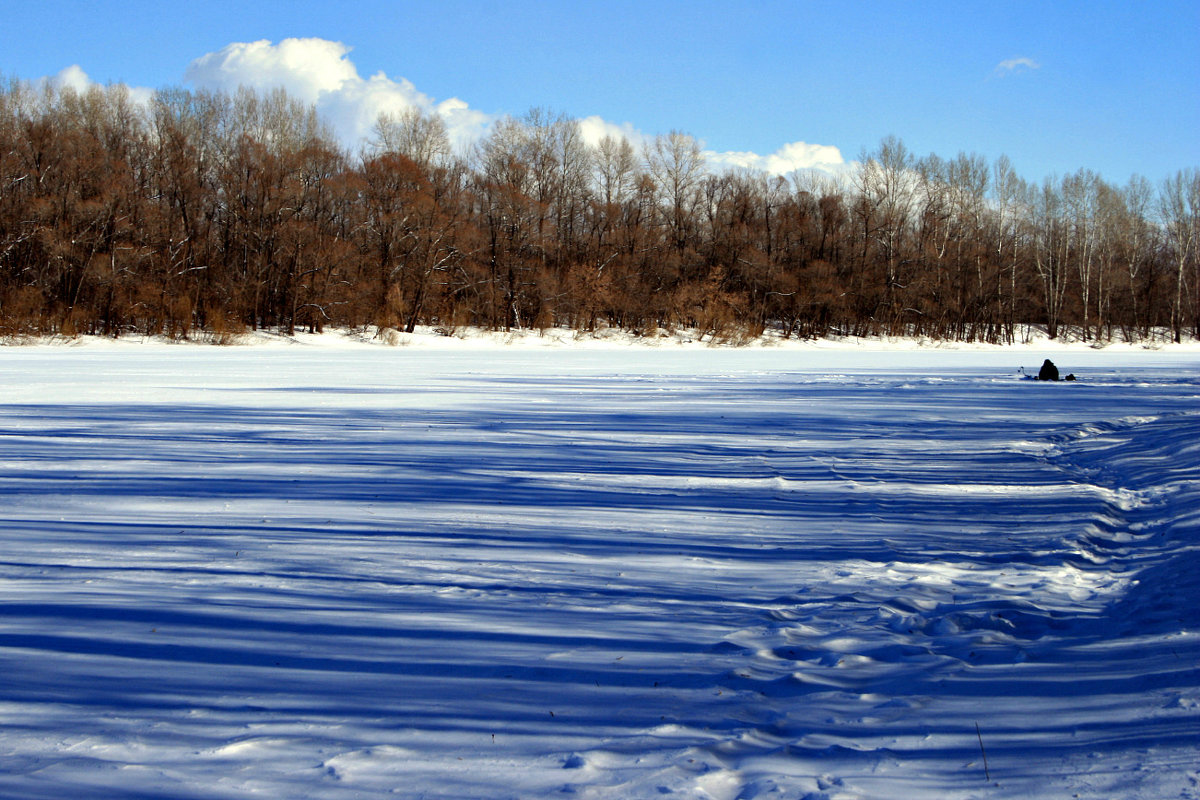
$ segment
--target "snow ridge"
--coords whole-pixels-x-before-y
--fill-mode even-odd
[[[809,363],[810,355],[503,353],[423,354],[385,348],[351,353],[174,350],[144,353],[63,350],[0,357],[0,675],[0,797],[631,797],[751,798],[1196,797],[1200,645],[1199,417],[1196,366],[1093,367],[1076,386],[1021,382],[1003,355],[951,368],[934,356],[840,358],[836,371]]]
[[[1200,708],[1195,665],[1200,662],[1200,617],[1194,600],[1200,596],[1200,512],[1200,415],[1185,412],[1088,424],[1048,437],[1052,457],[1038,459],[1063,472],[1070,485],[1090,496],[1079,533],[1044,542],[1042,548],[964,552],[954,561],[890,561],[851,591],[819,597],[806,592],[778,599],[765,624],[730,637],[747,654],[747,665],[729,676],[770,699],[802,698],[802,714],[779,713],[767,725],[716,746],[713,752],[738,752],[750,738],[759,751],[739,758],[740,772],[762,772],[739,797],[776,796],[786,783],[777,776],[836,772],[854,779],[820,782],[814,797],[958,796],[962,768],[978,768],[975,723],[986,714],[991,774],[1005,776],[992,787],[999,796],[1028,797],[1045,792],[1046,773],[1069,772],[1059,790],[1106,795],[1137,790],[1145,775],[1108,774],[1066,754],[1058,764],[1030,759],[1030,742],[1050,744],[1046,752],[1127,749],[1141,756],[1175,748],[1183,753],[1167,757],[1168,769],[1183,768],[1196,740],[1195,709]],[[1161,711],[1143,720],[1105,720],[1114,685],[1122,692],[1146,693]],[[949,751],[953,770],[928,780]],[[914,763],[925,780],[911,780]],[[997,702],[1011,707],[999,711],[986,705]],[[1195,788],[1194,770],[1183,785]],[[1073,720],[1064,740],[1063,720]],[[1139,762],[1136,773],[1155,769]]]

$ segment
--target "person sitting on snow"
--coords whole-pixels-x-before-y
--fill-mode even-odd
[[[1038,374],[1038,380],[1049,381],[1059,381],[1059,373],[1057,368],[1050,359],[1046,359],[1043,364]]]

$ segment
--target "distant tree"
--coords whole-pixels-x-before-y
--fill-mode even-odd
[[[1081,170],[1062,178],[1061,188],[1068,239],[1067,256],[1073,264],[1078,282],[1078,301],[1082,311],[1080,321],[1084,340],[1092,338],[1091,321],[1091,312],[1095,281],[1096,253],[1098,239],[1097,218],[1097,208],[1100,182],[1097,175],[1089,170]]]
[[[607,135],[600,140],[590,161],[593,168],[593,181],[602,207],[605,211],[606,228],[610,228],[615,216],[611,209],[619,208],[629,200],[635,188],[638,168],[637,156],[633,147],[627,139]]]
[[[1061,194],[1056,182],[1047,177],[1031,199],[1033,215],[1030,221],[1032,231],[1034,260],[1042,291],[1042,305],[1048,335],[1052,339],[1057,338],[1063,319],[1063,312],[1069,276],[1069,259],[1071,242]]]
[[[648,174],[653,178],[662,201],[668,228],[671,232],[671,242],[676,251],[683,251],[687,247],[699,198],[697,191],[702,179],[705,160],[699,142],[693,137],[678,131],[674,131],[657,137],[647,146],[645,157]]]
[[[1200,304],[1200,297],[1193,299],[1187,293],[1189,270],[1197,274],[1191,275],[1194,291],[1200,292],[1200,269],[1196,250],[1200,242],[1200,169],[1193,168],[1180,171],[1163,182],[1159,197],[1159,212],[1174,270],[1174,290],[1170,314],[1170,325],[1175,342],[1181,341],[1185,318],[1190,304],[1193,312],[1193,336],[1200,336],[1200,314],[1195,311]]]
[[[1029,194],[1028,186],[1016,173],[1007,156],[1001,156],[992,166],[992,228],[991,239],[1002,301],[1006,341],[1010,343],[1015,341],[1020,299],[1017,287],[1023,282],[1021,273],[1023,236],[1020,232],[1025,199]]]
[[[1120,192],[1115,214],[1114,246],[1123,264],[1124,295],[1126,302],[1118,304],[1126,309],[1121,322],[1127,341],[1149,335],[1151,322],[1148,313],[1150,285],[1145,276],[1153,274],[1152,264],[1158,245],[1157,231],[1151,221],[1153,192],[1150,182],[1143,177],[1134,175]]]
[[[854,179],[854,187],[857,193],[856,211],[861,245],[860,267],[866,283],[860,295],[862,315],[869,318],[882,314],[888,332],[901,332],[897,325],[903,314],[903,293],[907,290],[904,251],[913,216],[916,184],[913,156],[897,137],[885,137],[875,151],[862,154]]]
[[[440,114],[423,112],[419,107],[411,106],[398,113],[381,113],[376,120],[369,148],[371,155],[391,154],[404,156],[426,171],[437,166],[444,166],[451,156],[451,149],[446,125]]]
[[[498,122],[466,157],[452,156],[445,121],[414,107],[378,117],[372,139],[352,161],[313,108],[282,92],[161,90],[143,105],[122,86],[75,88],[0,80],[0,333],[121,334],[128,331],[184,337],[203,330],[220,340],[244,327],[319,331],[327,325],[394,327],[481,325],[492,328],[618,326],[639,334],[681,325],[730,342],[774,328],[789,337],[880,333],[1013,342],[1024,324],[1095,339],[1200,336],[1200,171],[1187,168],[1154,188],[1142,177],[1117,188],[1087,169],[1030,186],[1003,156],[991,164],[975,154],[915,157],[899,138],[887,137],[840,178],[802,170],[781,181],[752,172],[711,168],[697,139],[677,131],[651,139],[639,153],[626,138],[608,137],[589,147],[576,121],[540,108]]]

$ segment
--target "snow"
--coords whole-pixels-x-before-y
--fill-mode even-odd
[[[117,341],[0,347],[0,796],[27,798],[305,798],[436,797],[925,798],[1200,797],[1200,353],[1193,347],[1092,347],[1034,342],[1023,348],[914,348],[901,342],[827,342],[735,349],[669,340],[656,348],[565,336],[462,339],[427,334],[391,337],[398,347],[345,335],[257,339],[257,347],[214,347]],[[1020,379],[1049,355],[1079,382],[1050,384]]]

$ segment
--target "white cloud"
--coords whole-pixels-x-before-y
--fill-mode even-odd
[[[706,152],[707,159],[715,164],[761,171],[771,175],[784,175],[798,170],[813,169],[829,172],[837,172],[845,167],[846,163],[839,149],[835,146],[812,144],[800,141],[785,145],[775,152],[765,156],[750,152]]]
[[[314,104],[348,146],[356,147],[368,137],[380,112],[398,113],[413,106],[443,116],[453,145],[461,152],[485,135],[497,118],[473,109],[458,97],[436,101],[417,89],[408,79],[389,77],[381,71],[364,80],[349,57],[351,48],[342,43],[316,38],[282,40],[277,45],[265,40],[249,43],[235,43],[193,61],[184,78],[198,87],[231,91],[242,85],[260,90],[283,86],[294,98]],[[706,153],[709,163],[716,167],[729,166],[759,170],[772,174],[785,174],[799,169],[840,170],[846,163],[837,147],[794,142],[765,157],[751,152]],[[624,138],[640,151],[651,138],[628,123],[616,124],[594,115],[579,120],[582,139],[593,147],[605,136]]]
[[[628,122],[618,124],[607,121],[598,116],[594,115],[578,120],[581,139],[587,144],[595,147],[607,136],[617,140],[624,139],[640,152],[648,141],[648,137]]]
[[[445,118],[452,144],[464,147],[477,140],[493,121],[489,115],[473,110],[463,101],[453,98],[436,103],[406,79],[392,79],[381,71],[364,80],[349,57],[351,48],[341,43],[317,38],[293,39],[274,44],[265,40],[249,43],[234,43],[194,60],[185,73],[185,80],[201,88],[234,91],[241,85],[261,91],[282,86],[293,98],[312,104],[332,124],[342,142],[354,148],[369,138],[379,113],[399,113],[412,106]]]
[[[231,92],[242,86],[260,91],[281,87],[297,100],[313,104],[334,129],[343,144],[355,150],[370,137],[379,113],[399,113],[411,107],[443,117],[453,146],[463,153],[486,134],[497,118],[471,108],[467,103],[455,97],[437,101],[417,89],[408,79],[389,77],[382,71],[363,79],[349,56],[352,49],[343,43],[316,38],[291,38],[276,44],[266,40],[232,44],[192,61],[183,79],[199,88]],[[710,169],[743,168],[778,176],[809,168],[837,174],[848,166],[837,147],[796,141],[769,155],[738,151],[722,152],[704,151]],[[582,139],[594,147],[606,136],[625,139],[640,152],[654,139],[628,122],[617,124],[592,115],[578,120]],[[77,64],[46,80],[57,86],[68,86],[82,93],[95,84]],[[154,96],[150,88],[129,88],[131,98],[143,106]],[[1003,63],[1014,69],[1035,64],[1025,58]]]
[[[80,94],[84,94],[94,87],[100,87],[99,83],[94,82],[79,65],[71,65],[50,78],[42,80],[58,89],[69,88]],[[155,90],[144,87],[126,87],[129,99],[135,104],[144,108],[149,106],[155,94]]]
[[[777,152],[765,156],[746,151],[734,151],[720,152],[705,150],[704,155],[707,165],[718,170],[728,167],[765,172],[770,175],[784,175],[798,170],[813,169],[834,173],[844,169],[847,165],[839,149],[835,146],[811,144],[799,141],[782,146]],[[654,138],[639,131],[628,122],[619,125],[605,120],[598,116],[590,116],[579,120],[581,137],[587,144],[595,146],[606,136],[625,139],[641,152]]]
[[[1026,57],[1017,57],[1002,61],[994,68],[993,75],[998,77],[1021,72],[1031,71],[1039,69],[1041,65],[1033,59]]]
[[[185,79],[205,88],[235,89],[240,85],[262,90],[281,86],[296,98],[308,102],[316,102],[322,94],[339,90],[346,84],[360,80],[356,69],[347,57],[350,49],[341,43],[315,38],[282,40],[277,46],[266,40],[247,43],[233,43],[214,53],[207,54],[193,61],[185,74]]]
[[[79,65],[72,65],[62,70],[49,81],[58,88],[70,88],[81,94],[87,91],[93,84],[89,77]]]

